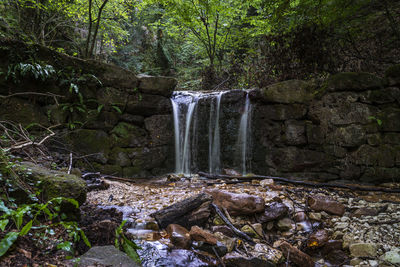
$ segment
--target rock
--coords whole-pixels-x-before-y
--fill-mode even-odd
[[[224,256],[223,259],[225,266],[230,267],[251,267],[255,266],[266,267],[273,267],[276,265],[266,260],[261,259],[251,255],[247,256],[243,256],[237,252],[231,252]]]
[[[155,115],[163,115],[172,113],[172,107],[169,98],[162,96],[157,95],[139,94],[129,96],[126,108],[126,112],[130,114],[145,116],[145,117]]]
[[[362,261],[362,259],[358,258],[354,258],[350,260],[350,265],[353,266],[359,265]]]
[[[362,73],[347,72],[343,73],[339,73],[331,76],[327,79],[322,87],[328,91],[363,91],[373,89],[378,89],[383,87],[383,83],[381,79],[372,74],[368,73]]]
[[[115,145],[116,143],[120,147],[140,147],[148,143],[147,136],[147,132],[143,129],[135,125],[123,122],[119,122],[112,130],[111,133],[113,137]]]
[[[38,106],[36,106],[28,101],[23,99],[15,98],[9,98],[7,99],[1,99],[0,104],[0,116],[1,120],[11,121],[22,124],[22,126],[26,126],[33,123],[37,123],[46,126],[49,124],[45,111]]]
[[[282,218],[288,214],[288,208],[285,204],[278,202],[276,202],[266,203],[264,213],[256,215],[257,219],[260,223],[264,223]]]
[[[266,105],[258,107],[257,106],[257,111],[263,113],[264,118],[274,120],[278,120],[282,121],[292,119],[299,119],[304,117],[307,112],[306,106],[305,105],[297,104],[276,104],[274,105]]]
[[[309,219],[317,221],[320,221],[321,219],[321,213],[317,213],[311,212],[308,214]]]
[[[313,86],[305,81],[295,80],[290,80],[281,82],[270,85],[266,88],[262,89],[261,93],[261,97],[264,102],[280,103],[285,104],[302,103],[306,103],[313,99]]]
[[[289,255],[289,260],[293,262],[299,266],[306,267],[314,267],[315,264],[313,259],[310,256],[291,245],[285,241],[283,241],[279,246],[283,253],[283,255]]]
[[[233,231],[229,227],[224,225],[219,225],[221,226],[212,226],[212,232],[216,235],[218,232],[224,234],[226,236],[230,237],[234,237],[236,236]]]
[[[263,236],[262,225],[259,223],[255,223],[257,224],[248,225],[244,225],[241,229],[241,231],[252,236],[256,236],[261,237]]]
[[[78,266],[82,267],[97,266],[107,266],[132,267],[141,266],[141,265],[132,260],[128,255],[111,245],[107,246],[94,246],[87,252],[81,256],[78,262]]]
[[[351,216],[358,218],[365,216],[376,216],[378,214],[378,210],[374,208],[359,208],[352,212]]]
[[[310,235],[307,241],[307,246],[312,248],[316,248],[324,246],[327,242],[329,238],[329,236],[326,230],[322,229],[319,229]]]
[[[400,264],[400,249],[398,248],[394,249],[393,249],[385,253],[381,258],[383,260],[392,264]]]
[[[329,213],[341,216],[344,214],[345,210],[345,206],[342,204],[334,200],[330,199],[326,197],[314,196],[309,196],[307,200],[310,207],[312,209],[316,211],[325,211]]]
[[[206,190],[206,193],[213,197],[213,203],[222,208],[226,208],[230,215],[236,216],[239,215],[251,215],[257,213],[263,212],[265,207],[265,202],[263,198],[258,196],[254,196],[246,194],[237,194],[221,190],[215,189],[213,190]]]
[[[342,239],[342,238],[344,235],[344,233],[340,231],[335,231],[332,236],[332,238],[336,240],[341,239]]]
[[[292,226],[293,222],[290,218],[282,218],[284,219],[279,220],[277,224],[278,229],[282,231],[286,231],[291,229],[294,227]]]
[[[236,238],[232,238],[227,236],[220,232],[215,232],[214,234],[217,239],[226,246],[227,250],[228,253],[232,251],[234,248],[236,244]]]
[[[160,95],[164,96],[169,97],[171,96],[173,91],[177,84],[177,80],[176,79],[172,77],[156,76],[150,76],[141,74],[137,76],[139,80],[139,91],[148,94]]]
[[[173,245],[180,248],[186,248],[184,249],[190,248],[191,244],[191,241],[189,231],[185,228],[179,225],[175,224],[170,224],[166,229],[167,232]]]
[[[255,253],[253,254],[260,258],[268,260],[268,261],[273,263],[276,264],[280,263],[283,258],[283,255],[281,251],[270,246],[265,244],[256,244],[254,247],[254,248]]]
[[[37,189],[41,189],[41,196],[42,200],[47,201],[53,198],[62,197],[76,199],[81,206],[86,200],[86,182],[82,179],[74,175],[65,173],[60,171],[52,170],[43,167],[30,162],[22,162],[17,168],[23,173],[25,173],[26,182],[33,184],[34,186],[38,185]]]
[[[263,187],[267,187],[273,185],[274,185],[274,180],[272,179],[265,179],[260,181],[260,185]]]
[[[174,132],[169,130],[173,128],[173,124],[172,120],[171,115],[155,115],[150,117],[149,117],[144,120],[146,130],[150,133],[150,141],[151,139],[150,145],[153,146],[168,145],[173,143]]]
[[[241,174],[235,170],[231,169],[223,169],[223,174],[233,176],[241,176]]]
[[[228,250],[226,246],[221,242],[217,241],[215,245],[212,245],[202,241],[193,241],[192,245],[193,247],[193,248],[201,250],[209,253],[210,254],[215,255],[214,248],[220,258],[221,257],[228,253]]]
[[[201,241],[212,245],[216,245],[217,241],[217,239],[213,234],[206,230],[199,228],[201,227],[196,226],[192,226],[189,234],[192,239],[193,240],[197,241]]]
[[[300,212],[296,212],[293,218],[295,222],[302,222],[306,220],[307,218],[306,214],[304,214],[306,213],[302,211]]]
[[[366,137],[366,132],[364,128],[360,125],[349,125],[351,126],[344,127],[340,127],[336,128],[333,132],[327,134],[327,143],[335,145],[345,147],[357,147],[361,145],[366,143],[367,138]]]
[[[305,133],[305,121],[288,120],[286,121],[285,122],[285,132],[286,144],[291,145],[300,145],[305,144],[307,143]]]
[[[349,249],[352,257],[376,257],[377,253],[377,248],[375,244],[369,243],[353,243],[355,244],[350,244]]]
[[[394,65],[388,68],[385,73],[385,78],[387,79],[389,86],[393,86],[400,85],[400,64],[396,64],[398,65]]]
[[[65,142],[72,145],[72,147],[75,152],[79,152],[85,155],[90,154],[95,154],[88,159],[102,164],[106,164],[109,154],[111,147],[114,143],[113,139],[105,132],[101,130],[95,130],[79,129],[68,133],[68,134],[65,138]]]

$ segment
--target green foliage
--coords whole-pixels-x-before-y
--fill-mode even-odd
[[[375,121],[377,121],[375,122],[379,125],[377,126],[381,126],[383,122],[382,121],[381,119],[377,118],[374,116],[369,116],[368,119]]]
[[[125,219],[115,231],[116,236],[115,241],[115,247],[118,249],[123,249],[127,255],[131,258],[136,262],[140,264],[141,262],[140,258],[137,252],[138,249],[142,249],[141,247],[137,245],[126,237],[123,232],[123,226],[125,225],[126,221]]]
[[[19,174],[14,171],[15,164],[7,153],[2,149],[0,149],[0,183],[2,186],[7,185],[7,195],[5,191],[0,197],[0,227],[1,231],[9,231],[0,242],[0,257],[4,255],[17,240],[19,236],[25,236],[33,229],[37,230],[41,228],[45,232],[35,232],[40,242],[47,239],[47,234],[54,235],[54,227],[63,226],[68,234],[69,240],[64,240],[60,239],[57,248],[62,249],[68,249],[71,251],[74,243],[78,242],[81,238],[88,247],[90,247],[90,243],[82,230],[78,226],[76,222],[63,221],[66,217],[61,208],[62,203],[71,203],[75,208],[79,208],[79,204],[76,200],[62,197],[54,198],[42,204],[37,197],[40,192],[35,192],[35,197],[29,198],[34,203],[24,204],[17,204],[13,198],[9,197],[8,193],[17,188],[14,188],[22,182],[14,180],[20,180]]]
[[[5,80],[11,80],[16,84],[20,83],[22,79],[27,78],[32,78],[36,80],[44,82],[49,79],[55,76],[56,72],[53,66],[49,65],[46,65],[38,63],[20,63],[9,66],[8,71],[6,75]]]

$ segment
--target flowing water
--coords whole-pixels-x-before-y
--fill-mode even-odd
[[[241,116],[240,123],[237,145],[239,154],[240,162],[240,168],[242,175],[246,175],[248,170],[251,168],[250,156],[251,152],[251,106],[249,96],[247,93],[243,112]]]
[[[180,91],[173,94],[171,100],[173,111],[175,142],[175,173],[180,174],[189,175],[194,172],[200,170],[204,171],[208,169],[209,173],[217,174],[221,173],[222,168],[227,168],[236,169],[245,174],[250,170],[251,138],[251,105],[248,93],[244,99],[244,93],[241,97],[236,98],[236,102],[229,102],[232,97],[229,92],[198,92]],[[227,157],[231,154],[231,158]]]
[[[224,92],[220,92],[215,98],[215,100],[211,101],[210,113],[209,122],[209,173],[220,173],[221,169],[221,165],[220,154],[221,150],[220,145],[221,147],[220,140],[220,111],[221,99]]]

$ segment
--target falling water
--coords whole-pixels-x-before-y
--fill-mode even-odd
[[[192,144],[191,140],[195,140],[196,131],[195,124],[192,123],[198,100],[198,95],[190,93],[185,94],[174,94],[174,96],[171,100],[173,109],[174,122],[175,140],[175,173],[182,173],[187,175],[191,173],[192,165],[191,158],[193,153],[192,148],[193,144]],[[191,134],[193,134],[193,138],[191,138]]]
[[[238,146],[241,165],[241,171],[244,176],[247,173],[250,163],[248,155],[250,154],[249,147],[250,149],[250,144],[251,142],[249,133],[251,133],[251,128],[250,130],[251,122],[250,124],[251,114],[251,108],[249,96],[250,95],[246,94],[245,106],[243,112],[241,116],[239,131],[238,138]]]
[[[220,111],[220,105],[223,92],[220,92],[215,99],[215,106],[212,99],[210,105],[209,131],[209,173],[219,173],[221,168],[220,155],[220,129],[219,125]]]

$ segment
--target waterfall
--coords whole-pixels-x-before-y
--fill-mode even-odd
[[[215,106],[212,99],[210,102],[210,106],[209,129],[209,173],[219,173],[221,169],[220,152],[221,148],[220,147],[220,128],[219,124],[220,112],[220,105],[223,92],[220,92],[215,99]]]
[[[251,129],[251,108],[249,96],[247,93],[243,112],[241,116],[238,137],[237,146],[238,148],[241,173],[245,175],[250,168],[250,163],[249,156],[251,153],[250,149],[251,147],[251,141],[250,137]]]
[[[196,112],[196,108],[198,100],[198,95],[191,93],[183,94],[175,93],[171,99],[173,110],[174,125],[175,141],[175,173],[181,173],[187,175],[191,174],[192,168],[192,163],[191,159],[194,152],[195,147],[192,141],[196,140],[196,136],[197,132],[195,123],[192,123],[194,115]],[[191,139],[191,134],[193,136]]]

